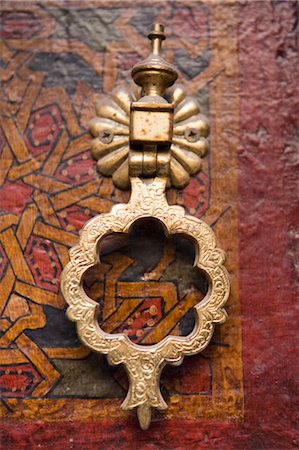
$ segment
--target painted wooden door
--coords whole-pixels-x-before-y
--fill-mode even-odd
[[[41,2],[2,1],[1,55],[0,204],[1,211],[0,234],[1,313],[0,334],[1,443],[3,449],[67,448],[74,449],[155,449],[292,449],[299,445],[295,432],[298,365],[297,317],[295,301],[296,251],[296,162],[298,158],[298,4],[292,1],[216,2],[187,0],[162,2],[89,0],[85,2],[45,0]],[[232,291],[227,307],[229,319],[223,326],[217,328],[211,344],[202,354],[189,358],[179,367],[167,367],[162,374],[161,388],[170,408],[164,413],[156,413],[149,431],[141,431],[134,414],[119,409],[127,388],[127,378],[120,367],[109,367],[104,357],[94,355],[78,341],[74,325],[65,318],[65,304],[59,289],[60,274],[68,259],[68,249],[77,242],[79,230],[86,221],[96,214],[109,211],[113,204],[127,201],[129,193],[117,190],[110,180],[99,175],[91,155],[88,122],[95,114],[95,105],[121,81],[127,79],[132,65],[148,54],[146,35],[151,24],[157,19],[166,25],[169,37],[164,54],[180,71],[180,80],[191,94],[197,96],[211,123],[211,150],[201,173],[182,191],[168,190],[168,201],[184,206],[192,215],[203,219],[213,227],[219,243],[227,252]],[[205,279],[197,280],[192,271],[192,250],[184,241],[167,239],[155,224],[147,223],[138,228],[131,240],[118,242],[103,250],[103,264],[85,279],[86,288],[100,303],[112,302],[116,311],[125,299],[129,305],[116,324],[108,319],[104,325],[111,332],[127,329],[134,343],[148,343],[148,327],[155,327],[155,339],[161,339],[169,333],[183,335],[192,331],[194,292],[205,291]]]

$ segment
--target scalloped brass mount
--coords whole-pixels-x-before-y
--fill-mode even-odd
[[[151,178],[155,176],[167,176],[167,185],[182,188],[188,184],[190,177],[195,175],[201,169],[202,160],[208,149],[208,142],[209,126],[208,119],[202,114],[198,101],[193,97],[189,97],[182,86],[178,85],[171,87],[176,80],[178,75],[174,67],[163,59],[160,54],[161,44],[165,37],[164,30],[161,24],[154,24],[153,29],[149,36],[152,42],[152,53],[143,61],[135,65],[132,70],[132,77],[139,88],[129,83],[124,83],[113,91],[111,97],[107,97],[97,109],[97,117],[91,121],[90,131],[94,138],[92,145],[92,154],[97,161],[98,169],[101,174],[107,176],[112,176],[113,183],[120,189],[130,189],[130,176],[140,176],[144,178]]]

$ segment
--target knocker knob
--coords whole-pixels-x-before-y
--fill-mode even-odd
[[[174,84],[178,76],[176,69],[170,64],[163,59],[160,53],[161,51],[162,41],[166,39],[164,32],[164,26],[160,24],[156,23],[152,25],[152,30],[148,36],[152,44],[152,53],[143,61],[134,66],[131,73],[133,79],[136,84],[142,87],[142,92],[143,96],[149,96],[156,95],[162,97],[166,89]]]

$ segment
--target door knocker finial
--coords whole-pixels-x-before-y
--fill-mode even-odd
[[[186,214],[184,208],[176,205],[170,206],[166,199],[166,188],[170,186],[181,188],[187,185],[191,176],[196,174],[201,168],[201,162],[208,148],[209,125],[206,117],[201,114],[198,102],[193,97],[188,97],[181,86],[172,87],[178,76],[175,68],[161,57],[161,43],[165,39],[164,26],[155,23],[149,35],[152,45],[152,51],[149,57],[132,68],[132,77],[138,88],[128,84],[116,88],[109,99],[98,108],[97,116],[91,123],[90,130],[93,135],[92,152],[98,163],[99,171],[106,176],[112,176],[113,184],[122,189],[133,189],[128,204],[116,204],[109,213],[96,216],[86,223],[81,231],[79,244],[70,250],[70,261],[63,270],[61,285],[63,294],[68,305],[67,317],[76,323],[78,335],[83,343],[96,352],[106,354],[110,364],[124,364],[129,378],[130,387],[122,406],[123,410],[136,408],[141,428],[148,429],[151,419],[151,408],[166,409],[167,405],[161,394],[159,384],[161,371],[166,364],[181,364],[184,356],[197,354],[207,346],[212,336],[215,323],[223,323],[227,317],[223,308],[228,298],[230,286],[228,274],[223,265],[225,258],[224,252],[216,247],[215,236],[211,228],[203,221]],[[209,285],[208,293],[195,307],[195,327],[188,336],[168,336],[158,343],[146,346],[135,344],[123,333],[111,334],[104,332],[97,321],[98,303],[87,296],[82,286],[84,274],[90,268],[99,262],[99,244],[105,236],[114,233],[128,233],[134,223],[141,218],[153,218],[161,223],[167,234],[181,234],[191,239],[196,249],[195,267],[206,274]]]

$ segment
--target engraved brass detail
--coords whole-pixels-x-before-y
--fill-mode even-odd
[[[216,247],[214,234],[211,228],[201,220],[186,214],[182,206],[169,206],[166,200],[165,193],[166,180],[157,178],[150,181],[132,178],[132,191],[129,203],[115,205],[109,213],[96,216],[85,225],[81,232],[79,245],[70,249],[70,261],[64,269],[61,284],[63,294],[69,306],[67,313],[69,319],[76,322],[78,335],[84,344],[96,351],[107,355],[109,363],[117,365],[123,363],[129,376],[130,386],[127,396],[122,405],[123,410],[138,407],[138,417],[142,428],[147,429],[150,422],[150,408],[166,409],[167,405],[161,395],[159,385],[160,374],[165,364],[169,363],[177,365],[181,364],[185,355],[193,355],[203,350],[208,344],[212,336],[215,323],[223,323],[227,317],[223,307],[229,295],[229,280],[227,272],[223,265],[225,258],[224,252]],[[209,280],[209,291],[201,302],[195,306],[196,322],[194,330],[186,337],[168,336],[155,345],[144,346],[133,344],[125,334],[106,334],[100,327],[97,320],[98,312],[98,304],[87,296],[82,285],[84,274],[89,268],[99,262],[98,247],[101,240],[110,233],[128,233],[135,221],[145,217],[155,218],[163,224],[168,234],[184,234],[195,242],[197,253],[195,266],[206,274]]]

